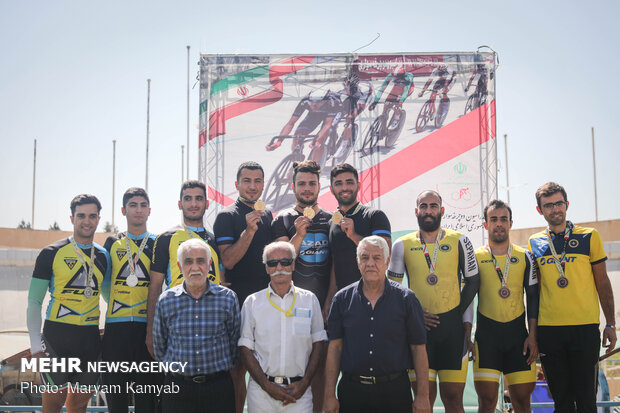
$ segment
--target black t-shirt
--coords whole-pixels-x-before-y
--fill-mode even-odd
[[[358,268],[356,257],[356,244],[341,230],[340,225],[337,225],[332,222],[330,227],[329,238],[329,243],[331,247],[335,270],[336,283],[339,290],[352,283],[357,281],[361,278],[361,274]],[[366,237],[372,235],[377,235],[387,237],[391,237],[391,228],[390,223],[386,215],[383,211],[361,205],[360,209],[353,215],[359,203],[357,203],[344,213],[344,217],[353,219],[355,232],[362,237]]]
[[[330,221],[332,214],[320,208],[308,227],[297,258],[293,275],[293,281],[296,286],[312,291],[317,297],[322,308],[325,301],[329,284],[329,278],[331,267],[331,259],[329,243],[329,237]],[[290,239],[297,233],[294,223],[297,218],[303,214],[291,207],[281,212],[272,223],[273,238],[286,237]]]
[[[264,247],[270,243],[272,239],[271,231],[272,213],[268,209],[258,224],[258,228],[246,253],[232,269],[227,269],[225,273],[226,281],[231,283],[230,287],[238,296],[241,306],[246,297],[251,294],[267,287],[270,279],[262,262],[262,254]],[[247,227],[245,215],[255,210],[238,200],[233,204],[222,210],[216,217],[213,228],[217,245],[233,244],[238,241],[241,234]]]

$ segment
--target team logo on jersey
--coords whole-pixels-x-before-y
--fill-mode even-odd
[[[579,244],[579,241],[576,239],[570,239],[568,243],[569,247],[573,248],[577,248]]]
[[[451,246],[449,245],[443,244],[445,245],[440,245],[440,250],[444,252],[447,252],[451,250]]]
[[[126,308],[130,308],[131,306],[127,304],[114,300],[112,306],[111,314],[114,314],[120,310]]]
[[[299,255],[301,259],[307,263],[311,263],[316,264],[325,262],[329,255],[329,243],[327,235],[320,233],[308,233],[302,242]]]
[[[65,258],[64,261],[68,268],[72,270],[77,262],[79,260],[72,258]]]
[[[56,318],[61,318],[70,315],[80,315],[79,313],[61,304],[59,307]]]
[[[87,286],[87,277],[86,270],[83,266],[71,279],[65,286],[64,288],[67,289],[83,288]],[[93,277],[90,287],[98,289],[98,282],[96,276]]]
[[[519,262],[519,259],[516,257],[511,257],[510,261],[511,261],[512,264],[515,264]]]
[[[117,255],[119,261],[120,261],[126,256],[127,252],[126,250],[122,250],[120,249],[116,251],[116,255]]]

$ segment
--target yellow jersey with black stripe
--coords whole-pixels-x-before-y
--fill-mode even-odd
[[[130,274],[126,245],[127,233],[123,232],[108,238],[104,246],[109,253],[112,264],[110,294],[106,316],[106,323],[115,322],[123,322],[134,321],[147,323],[147,299],[150,280],[149,274],[152,260],[156,234],[145,233],[138,236],[129,233],[131,255],[134,260],[139,248],[145,237],[147,238],[144,248],[135,266],[135,274],[138,280],[138,284],[132,287],[127,284],[127,278]]]
[[[538,325],[553,326],[598,324],[600,315],[598,295],[591,266],[602,262],[607,259],[599,233],[594,229],[575,225],[566,244],[566,254],[564,271],[568,283],[565,288],[559,288],[557,281],[560,275],[554,260],[545,230],[531,236],[529,240],[529,249],[533,254],[538,264],[541,286]],[[564,232],[556,234],[551,232],[551,237],[558,256],[562,255],[565,243]]]
[[[464,234],[445,228],[445,236],[440,240],[435,271],[437,283],[431,286],[427,281],[429,269],[422,245],[416,232],[400,237],[393,245],[388,277],[401,283],[406,272],[409,286],[417,296],[423,308],[435,314],[445,313],[461,305],[461,284],[462,278],[478,277],[477,264],[472,243]],[[435,244],[427,244],[428,252],[432,258],[435,248]]]
[[[183,276],[178,265],[177,250],[180,244],[189,239],[194,237],[204,240],[209,246],[211,250],[211,263],[208,276],[210,281],[216,284],[220,285],[220,272],[222,268],[220,261],[219,252],[213,234],[201,227],[195,227],[187,226],[189,232],[181,226],[177,226],[170,230],[159,235],[156,239],[154,249],[154,255],[151,270],[165,274],[165,281],[168,288],[181,284],[183,280]]]
[[[529,295],[531,290],[535,293],[538,287],[536,266],[532,253],[523,248],[513,244],[512,254],[506,284],[510,291],[510,295],[506,298],[502,298],[499,294],[499,290],[502,286],[501,282],[491,255],[485,247],[478,248],[475,252],[480,272],[481,281],[478,299],[478,311],[487,318],[502,323],[507,323],[520,317],[525,311],[523,296],[524,289]],[[503,274],[505,267],[507,255],[494,255],[498,265]],[[528,306],[528,315],[532,315],[533,309]]]
[[[100,312],[99,302],[103,280],[109,278],[111,265],[109,255],[105,249],[98,244],[94,243],[94,262],[93,275],[90,286],[94,294],[88,299],[84,294],[88,279],[87,275],[91,262],[91,245],[76,244],[81,250],[87,267],[83,266],[68,237],[54,243],[42,250],[36,260],[32,278],[42,279],[49,282],[50,299],[46,313],[45,319],[52,321],[81,326],[86,325],[98,325]]]

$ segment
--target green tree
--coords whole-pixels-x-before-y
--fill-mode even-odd
[[[17,228],[20,229],[32,229],[31,224],[30,222],[26,222],[23,218],[18,225]]]
[[[112,225],[110,222],[106,221],[105,225],[104,226],[104,232],[111,233],[115,233],[119,232],[118,227]]]

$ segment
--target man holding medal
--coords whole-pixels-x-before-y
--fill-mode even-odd
[[[428,332],[426,349],[429,363],[429,374],[427,378],[412,376],[414,391],[417,395],[418,380],[428,380],[429,387],[430,405],[433,406],[437,393],[436,381],[439,377],[439,389],[442,402],[447,412],[463,412],[463,395],[467,374],[468,356],[468,344],[470,340],[473,310],[466,313],[480,286],[480,277],[473,246],[468,237],[455,231],[441,228],[441,219],[444,213],[441,196],[435,191],[427,190],[417,196],[415,212],[420,230],[398,238],[393,247],[388,276],[392,280],[401,282],[407,272],[409,287],[414,291],[424,310],[425,325]]]
[[[85,412],[92,393],[74,392],[67,391],[69,383],[84,385],[95,385],[98,380],[98,373],[88,372],[86,362],[97,362],[100,354],[99,318],[99,298],[102,293],[106,296],[104,280],[108,280],[110,276],[110,257],[106,250],[92,241],[100,219],[101,204],[95,196],[86,194],[75,196],[70,204],[71,214],[70,218],[74,228],[72,236],[55,242],[42,250],[36,260],[28,296],[27,321],[30,339],[32,357],[66,358],[70,357],[79,358],[81,373],[54,372],[41,374],[42,384],[50,386],[58,386],[59,392],[46,392],[42,394],[43,411],[48,412],[60,412],[65,402],[68,412]],[[41,335],[41,315],[42,303],[48,289],[51,295]]]
[[[383,211],[365,206],[356,199],[360,188],[357,170],[349,164],[344,163],[334,166],[330,173],[331,191],[338,202],[338,210],[332,215],[329,237],[329,242],[332,252],[334,270],[332,272],[329,290],[324,309],[326,314],[334,294],[339,290],[350,284],[360,280],[361,274],[356,261],[356,247],[364,237],[375,235],[383,237],[391,248],[391,226],[389,220]]]
[[[180,244],[190,239],[197,238],[205,241],[211,250],[211,263],[208,274],[209,281],[216,284],[220,285],[220,258],[213,234],[204,228],[203,218],[208,206],[205,183],[195,180],[183,182],[177,207],[182,211],[182,223],[159,235],[156,239],[152,264],[150,271],[150,282],[148,290],[147,310],[148,314],[147,325],[147,345],[152,356],[154,356],[152,338],[152,323],[157,301],[162,291],[162,285],[164,281],[169,289],[183,282],[183,275],[178,264],[177,250]]]
[[[290,242],[277,241],[265,247],[263,257],[265,268],[271,279],[268,287],[251,295],[246,299],[241,312],[241,336],[239,340],[240,355],[252,377],[248,385],[248,412],[253,413],[297,412],[312,413],[313,409],[312,393],[310,385],[317,370],[327,335],[324,328],[320,305],[315,295],[310,291],[297,287],[293,282],[292,278],[296,255],[295,248]]]
[[[107,361],[154,361],[145,344],[147,319],[147,300],[149,284],[149,274],[156,235],[147,232],[147,221],[151,211],[149,197],[144,189],[134,187],[127,190],[123,196],[123,206],[121,211],[127,220],[127,231],[110,237],[106,240],[105,248],[110,254],[112,266],[110,297],[106,300],[109,304],[107,308],[105,329],[102,346],[102,360]],[[113,392],[105,395],[110,413],[127,413],[130,402],[129,396],[126,392],[126,383],[149,384],[162,384],[163,376],[153,373],[104,373],[103,378],[104,383],[109,385],[118,384],[124,390],[119,393]],[[135,411],[147,413],[158,411],[158,404],[155,394],[135,393]]]
[[[600,235],[595,229],[578,226],[566,220],[566,212],[569,205],[564,187],[549,181],[536,190],[537,210],[548,223],[547,229],[531,236],[529,240],[529,247],[539,265],[540,277],[540,309],[538,319],[538,345],[544,372],[558,412],[596,412],[596,370],[601,342],[599,328],[599,301],[607,324],[603,330],[603,345],[609,353],[616,345],[615,314],[613,292],[606,270],[606,256]]]
[[[516,413],[530,413],[530,397],[535,388],[536,378],[536,359],[538,354],[536,335],[539,301],[537,267],[531,252],[510,242],[509,233],[513,223],[511,208],[503,201],[493,200],[484,209],[484,226],[488,232],[488,245],[478,248],[475,252],[480,272],[480,285],[474,359],[474,381],[479,403],[479,413],[493,413],[497,404],[500,375],[504,373],[504,380],[508,387],[512,404]],[[528,328],[526,331],[526,316],[523,295],[524,290],[526,295]]]
[[[262,262],[262,254],[264,247],[272,241],[271,225],[273,218],[271,212],[267,210],[264,202],[260,200],[264,186],[264,171],[258,163],[251,161],[242,163],[238,168],[235,185],[239,194],[237,201],[219,212],[213,225],[216,241],[221,253],[223,265],[226,269],[226,285],[236,293],[241,307],[248,295],[267,287],[270,278]],[[235,384],[236,404],[236,413],[242,413],[246,394],[245,385],[245,375],[246,371],[242,363],[238,363],[232,373]]]

